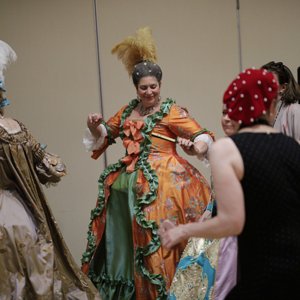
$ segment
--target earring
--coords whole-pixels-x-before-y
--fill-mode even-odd
[[[139,96],[137,94],[137,97],[136,97],[139,102],[141,102],[141,100]]]

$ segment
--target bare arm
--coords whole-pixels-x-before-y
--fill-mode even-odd
[[[213,144],[209,154],[216,195],[218,210],[217,216],[203,222],[192,223],[176,226],[167,221],[163,222],[160,228],[160,233],[162,240],[162,244],[169,249],[178,243],[191,237],[218,238],[234,235],[238,235],[242,230],[245,222],[244,201],[243,193],[240,181],[243,176],[243,164],[242,159],[238,150],[230,138],[223,138]]]

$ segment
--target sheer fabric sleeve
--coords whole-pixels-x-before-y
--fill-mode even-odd
[[[83,139],[83,143],[87,151],[93,151],[98,149],[102,147],[104,143],[105,139],[106,135],[107,137],[107,132],[106,127],[102,124],[101,123],[98,127],[101,133],[101,135],[98,139],[93,136],[89,128],[86,128]]]

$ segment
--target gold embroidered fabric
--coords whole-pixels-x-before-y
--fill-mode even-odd
[[[176,300],[201,300],[205,299],[209,300],[213,299],[213,287],[215,279],[215,275],[218,259],[220,240],[216,239],[212,240],[201,238],[190,238],[181,258],[171,285],[169,299]]]
[[[80,270],[68,249],[45,197],[36,168],[41,165],[45,174],[51,174],[43,177],[43,183],[58,182],[65,173],[65,167],[59,157],[48,153],[40,146],[26,129],[24,125],[20,123],[21,131],[10,135],[5,129],[0,127],[0,299],[20,299],[31,300],[35,299],[52,300],[61,300],[66,299],[71,300],[89,300],[100,299],[98,292],[91,282]]]

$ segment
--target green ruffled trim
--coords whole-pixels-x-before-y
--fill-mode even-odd
[[[147,220],[143,211],[143,207],[152,203],[157,198],[158,178],[155,171],[151,169],[151,167],[147,160],[149,155],[152,142],[151,141],[150,135],[157,122],[169,113],[171,106],[176,102],[169,98],[161,104],[161,110],[146,118],[142,133],[144,139],[140,146],[140,156],[135,168],[141,169],[149,184],[149,192],[137,199],[137,203],[134,208],[137,223],[144,229],[150,229],[152,233],[152,239],[150,243],[144,247],[138,247],[136,250],[135,262],[138,270],[153,284],[157,286],[158,296],[157,300],[167,299],[166,285],[163,277],[159,274],[151,274],[148,269],[144,267],[144,257],[149,255],[157,251],[161,245],[158,233],[158,226],[156,222]],[[90,220],[88,235],[88,243],[87,248],[82,257],[82,263],[87,263],[91,260],[96,248],[96,238],[93,234],[92,229],[93,220],[101,214],[103,210],[105,201],[104,182],[107,176],[112,172],[116,171],[125,166],[121,159],[115,164],[108,166],[100,176],[98,182],[99,193],[98,194],[98,203],[96,208],[92,210]],[[122,114],[120,128],[121,128],[120,135],[122,139],[125,137],[123,130],[123,125],[125,121],[139,102],[137,99],[133,99],[126,108]],[[89,275],[92,279],[97,277],[91,269]]]
[[[97,205],[91,212],[90,219],[87,241],[87,248],[85,252],[83,253],[81,261],[83,263],[81,264],[90,262],[91,259],[96,249],[96,236],[93,234],[92,227],[93,220],[101,214],[103,210],[105,202],[104,182],[107,176],[112,172],[114,172],[118,170],[125,165],[120,160],[116,163],[108,166],[102,173],[99,178],[98,183],[98,198]]]
[[[102,120],[101,123],[106,128],[108,141],[108,145],[110,145],[116,143],[116,142],[111,132],[111,128],[108,126],[106,122]]]
[[[130,281],[126,279],[123,279],[115,280],[111,278],[106,274],[97,275],[93,274],[91,277],[92,282],[98,286],[103,288],[103,286],[104,284],[104,287],[117,286],[126,286],[127,289],[131,289],[133,292],[135,287],[134,284],[134,280]]]
[[[158,296],[157,300],[167,298],[166,285],[162,276],[158,274],[152,274],[144,265],[144,257],[156,252],[161,245],[158,233],[158,226],[156,222],[147,220],[143,211],[143,207],[152,203],[157,198],[158,178],[155,171],[151,169],[148,159],[152,142],[150,135],[157,122],[159,122],[165,115],[169,113],[171,106],[175,103],[173,99],[168,99],[162,103],[160,111],[146,118],[144,127],[142,131],[144,139],[140,146],[141,146],[141,151],[139,159],[137,163],[137,167],[142,170],[143,173],[149,184],[149,192],[137,199],[137,203],[134,208],[137,222],[142,228],[151,230],[152,234],[152,239],[149,244],[144,247],[137,247],[136,252],[135,261],[137,268],[152,284],[156,285]]]
[[[165,282],[162,276],[158,274],[152,274],[144,265],[144,257],[149,255],[157,251],[161,245],[158,233],[158,226],[156,222],[147,220],[143,211],[143,207],[152,203],[157,198],[158,178],[155,171],[151,169],[148,159],[152,142],[150,135],[157,122],[159,122],[165,115],[169,113],[171,106],[176,102],[173,100],[168,98],[165,102],[162,103],[160,111],[146,118],[142,132],[144,140],[140,145],[140,157],[135,167],[142,171],[149,184],[149,192],[137,199],[137,203],[134,208],[135,215],[137,223],[144,229],[150,229],[152,233],[152,239],[150,243],[144,247],[138,247],[136,250],[135,263],[141,274],[145,277],[153,284],[157,286],[158,296],[157,300],[162,299],[166,299],[167,295]],[[129,103],[127,108],[125,109],[121,119],[121,124],[120,126],[123,130],[123,125],[126,119],[139,102],[136,98]],[[125,137],[124,133],[121,129],[120,135],[121,139]]]

